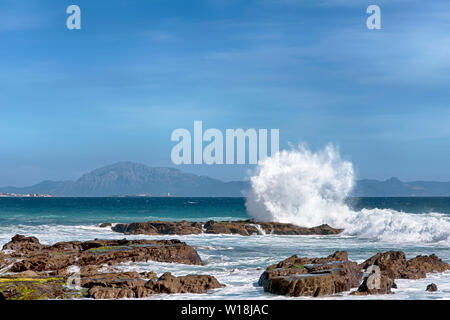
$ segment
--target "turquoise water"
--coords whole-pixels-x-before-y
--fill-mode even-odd
[[[205,221],[209,219],[247,219],[244,198],[178,198],[172,197],[150,198],[119,197],[115,198],[0,198],[0,225],[8,225],[23,224],[28,225],[51,224],[71,225],[94,224],[105,222],[130,222],[152,220],[185,220]]]
[[[96,224],[104,222],[130,222],[150,220],[180,220],[205,221],[211,219],[248,219],[245,204],[245,198],[189,198],[167,197],[156,198],[130,197],[113,197],[109,198],[0,198],[0,226],[21,224],[30,225],[58,224],[63,225],[83,225]],[[348,205],[355,210],[380,208],[419,214],[436,212],[450,215],[450,198],[438,197],[428,197],[426,198],[352,198],[347,200]]]
[[[450,232],[450,198],[355,198],[346,200],[348,205],[357,214],[357,228],[336,236],[286,236],[262,235],[247,237],[232,235],[146,236],[125,236],[131,239],[145,238],[150,239],[179,238],[196,248],[204,262],[205,266],[190,266],[150,262],[118,265],[119,270],[154,271],[159,274],[168,271],[178,275],[193,273],[213,274],[227,287],[202,295],[153,296],[152,299],[197,299],[201,298],[222,299],[285,299],[278,296],[267,294],[256,284],[262,269],[294,254],[302,256],[325,256],[337,250],[347,250],[352,260],[362,261],[379,251],[403,250],[409,259],[419,254],[435,253],[445,261],[450,262],[449,236]],[[42,243],[73,240],[87,240],[96,238],[115,239],[126,237],[106,228],[98,228],[98,224],[104,222],[114,223],[153,220],[190,220],[194,221],[248,219],[244,198],[0,198],[0,246],[17,233],[38,237]],[[339,299],[450,299],[450,272],[430,275],[428,279],[418,280],[397,280],[398,288],[395,295],[386,296],[356,297],[345,294],[326,298]],[[437,293],[426,293],[425,286],[434,281],[440,289]]]

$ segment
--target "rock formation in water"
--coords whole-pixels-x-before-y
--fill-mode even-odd
[[[325,258],[301,258],[295,255],[269,267],[264,271],[259,280],[259,285],[263,286],[265,291],[276,294],[292,296],[317,296],[330,295],[356,288],[351,294],[355,295],[384,294],[392,293],[391,289],[396,287],[395,278],[414,279],[425,278],[427,273],[436,272],[442,272],[450,269],[450,265],[444,262],[435,255],[425,256],[418,256],[407,261],[404,253],[400,251],[393,251],[378,253],[360,264],[350,261],[345,251],[339,251]]]
[[[310,228],[300,227],[292,224],[272,222],[256,222],[253,220],[229,221],[208,221],[205,223],[184,221],[156,221],[138,222],[127,224],[117,224],[111,227],[113,231],[126,234],[167,235],[182,235],[208,233],[209,234],[237,234],[245,236],[266,234],[287,235],[333,235],[341,233],[344,229],[336,229],[324,224],[320,226]],[[103,227],[109,227],[107,223],[99,225]]]
[[[158,293],[203,293],[210,289],[223,287],[214,277],[207,275],[192,275],[176,277],[169,273],[164,274],[158,278],[156,274],[151,272],[140,274],[133,272],[105,272],[102,268],[108,267],[114,271],[114,265],[124,262],[154,261],[186,264],[193,265],[203,265],[197,251],[185,243],[178,240],[103,240],[59,242],[52,245],[42,245],[37,238],[17,235],[5,245],[0,253],[0,273],[9,273],[0,277],[0,294],[2,299],[23,299],[27,300],[84,297],[88,297],[104,299],[127,298],[139,298]],[[74,276],[73,267],[78,268],[79,288],[72,288],[67,286],[69,279]]]

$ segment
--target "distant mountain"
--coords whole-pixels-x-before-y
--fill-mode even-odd
[[[85,174],[75,181],[45,181],[29,187],[6,187],[0,188],[0,193],[10,193],[25,194],[30,193],[51,194],[55,196],[94,197],[108,196],[137,195],[143,194],[157,196],[164,196],[169,195],[190,197],[241,197],[250,189],[249,181],[239,181],[225,182],[205,176],[201,176],[184,172],[178,169],[167,167],[151,167],[141,164],[129,162],[120,162],[100,168]],[[423,181],[403,182],[396,178],[392,178],[385,181],[371,180],[359,180],[351,196],[368,197],[435,196],[450,196],[450,182],[427,182]]]
[[[415,181],[413,182],[403,182],[396,178],[391,178],[385,181],[371,180],[366,179],[358,181],[352,195],[355,196],[388,197],[423,196],[450,196],[450,182]]]
[[[205,176],[201,176],[183,172],[175,168],[163,167],[151,167],[141,164],[126,162],[120,162],[115,164],[100,168],[85,174],[75,181],[45,181],[35,185],[21,188],[11,187],[0,188],[0,192],[21,194],[32,193],[51,194],[55,196],[81,196],[92,197],[122,195],[137,195],[144,194],[158,196],[172,195],[181,196],[197,196],[210,197],[221,196],[228,197],[232,196],[237,197],[242,196],[242,189],[248,189],[248,184],[240,181],[232,182],[225,182]]]

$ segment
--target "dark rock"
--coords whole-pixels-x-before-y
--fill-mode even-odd
[[[110,223],[102,223],[98,226],[101,228],[105,228],[110,227],[113,225]]]
[[[404,253],[400,251],[390,251],[382,253],[378,253],[365,261],[360,265],[362,269],[366,269],[373,265],[378,266],[381,272],[385,274],[392,279],[401,278],[401,275],[404,270],[406,266],[406,258]]]
[[[213,276],[205,275],[189,275],[180,277],[176,277],[169,273],[165,273],[159,279],[153,272],[149,281],[143,280],[139,274],[132,272],[127,273],[99,274],[91,278],[82,280],[82,286],[89,289],[88,296],[95,299],[111,299],[134,298],[142,298],[154,294],[195,293],[204,293],[211,289],[221,288],[223,286]]]
[[[443,272],[450,269],[450,265],[444,262],[434,254],[427,256],[418,256],[407,261],[404,253],[400,251],[390,251],[383,253],[378,253],[365,261],[360,265],[362,269],[366,269],[372,265],[377,265],[382,273],[393,279],[403,278],[410,279],[416,279],[425,278],[427,273],[436,272]]]
[[[15,236],[12,241],[6,244],[3,248],[14,250],[12,253],[1,253],[0,265],[0,269],[8,268],[10,272],[20,272],[29,270],[36,271],[53,271],[57,274],[64,274],[66,268],[73,265],[84,267],[85,272],[87,272],[87,267],[116,264],[122,262],[153,261],[201,265],[202,262],[196,250],[185,243],[178,240],[103,240],[62,242],[51,245],[41,245],[37,239],[32,237]],[[95,269],[88,271],[89,272],[95,272]]]
[[[432,283],[430,284],[426,287],[426,291],[433,292],[438,291],[438,288],[436,284]]]
[[[377,265],[373,265],[368,268],[368,273],[364,278],[362,283],[359,287],[357,291],[352,292],[351,294],[356,295],[381,294],[388,294],[392,293],[391,289],[394,285],[394,280],[389,277],[383,272],[380,269]]]
[[[22,300],[65,299],[69,299],[75,297],[81,297],[80,291],[76,290],[70,289],[65,286],[65,279],[45,276],[29,278],[24,278],[15,275],[11,276],[5,276],[1,278],[0,295],[6,300]]]
[[[414,258],[407,261],[405,269],[401,274],[402,278],[414,279],[425,278],[427,273],[438,272],[443,272],[450,269],[450,265],[442,261],[439,257],[433,254],[429,256],[425,256],[419,255]]]
[[[5,250],[9,250],[20,251],[25,253],[29,251],[33,251],[38,250],[42,248],[42,246],[39,241],[36,237],[26,237],[22,235],[15,235],[11,240],[11,241],[5,244],[2,249]]]
[[[175,222],[157,221],[139,222],[127,224],[118,224],[112,227],[112,230],[118,232],[126,234],[146,234],[151,235],[170,234],[175,235],[200,234],[204,232],[211,234],[237,234],[246,236],[262,234],[293,235],[329,235],[342,233],[343,229],[335,229],[325,224],[317,227],[309,228],[300,227],[292,224],[272,222],[265,222],[257,223],[252,220],[232,221],[211,221],[204,223],[183,221]]]
[[[145,287],[149,289],[158,293],[174,294],[175,293],[204,293],[211,289],[221,288],[222,286],[215,277],[207,275],[190,275],[178,277],[173,276],[170,272],[166,272],[157,280],[151,279],[146,283]]]
[[[177,235],[198,234],[202,233],[202,224],[197,222],[192,222],[184,221],[178,222],[156,221],[150,221],[148,222],[137,223],[123,224],[118,224],[113,227],[112,226],[112,230],[118,232],[126,234],[142,234],[153,235],[164,234]]]
[[[329,295],[349,290],[359,285],[362,277],[362,273],[357,263],[348,260],[347,252],[339,251],[325,258],[300,258],[295,255],[276,264],[268,267],[259,280],[259,285],[264,286],[264,291],[272,293],[291,296],[318,296]]]
[[[260,277],[258,282],[260,286],[264,286],[264,282],[268,279],[272,277],[281,276],[285,276],[293,274],[300,274],[307,273],[314,270],[316,272],[318,268],[326,269],[330,269],[327,263],[336,262],[343,262],[348,261],[348,256],[346,251],[338,251],[324,258],[314,258],[298,257],[296,254],[276,264],[269,266],[266,270]],[[314,266],[308,266],[310,265],[316,265]]]

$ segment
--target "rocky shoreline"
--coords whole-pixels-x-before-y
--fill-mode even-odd
[[[119,224],[113,225],[110,223],[103,223],[99,227],[110,227],[113,231],[127,235],[135,235],[139,234],[152,235],[186,235],[207,233],[208,234],[235,234],[244,236],[269,234],[282,235],[335,235],[340,233],[344,230],[333,228],[326,224],[310,228],[302,227],[287,223],[267,222],[259,222],[249,219],[250,220],[230,221],[215,221],[211,220],[206,222],[174,221],[156,221],[138,222],[127,224]]]
[[[450,265],[444,262],[434,254],[427,256],[418,256],[407,261],[404,253],[400,251],[390,251],[376,254],[360,264],[349,260],[346,251],[338,251],[324,258],[313,258],[299,257],[295,255],[267,268],[260,277],[258,284],[264,287],[265,292],[296,297],[301,296],[309,296],[313,297],[331,295],[358,288],[350,293],[354,295],[385,294],[392,294],[391,288],[396,288],[395,279],[415,279],[426,278],[426,273],[443,272],[450,269]]]
[[[185,243],[178,240],[103,240],[59,242],[52,245],[42,245],[37,238],[20,235],[15,235],[11,241],[4,245],[0,254],[0,273],[4,274],[0,279],[0,298],[17,300],[85,298],[104,299],[129,298],[141,298],[154,294],[164,293],[168,294],[177,293],[204,293],[208,290],[222,287],[215,277],[207,275],[189,275],[181,277],[176,277],[169,273],[165,273],[159,277],[153,272],[138,273],[134,272],[111,272],[116,264],[124,262],[154,261],[186,264],[191,265],[203,265],[202,261],[196,250]],[[74,286],[68,286],[71,280],[74,280]]]
[[[151,270],[144,272],[120,272],[115,265],[126,262],[156,261],[189,265],[204,265],[196,250],[184,242],[177,240],[102,240],[58,242],[52,245],[42,245],[37,238],[16,235],[0,250],[0,300],[68,299],[79,298],[106,299],[142,298],[157,294],[194,293],[199,294],[224,287],[213,275],[197,275],[175,276],[168,272],[159,276]],[[405,254],[400,251],[380,252],[359,264],[349,259],[346,251],[337,251],[326,257],[311,258],[294,255],[266,268],[260,276],[258,283],[267,293],[294,297],[305,296],[317,297],[328,296],[350,291],[350,295],[391,294],[391,288],[396,288],[395,279],[424,279],[428,273],[450,271],[450,265],[435,255],[420,256],[407,260]],[[438,291],[437,285],[433,283],[426,288],[427,291]],[[245,226],[244,222],[240,222],[239,226]],[[227,225],[225,222],[218,230]]]

